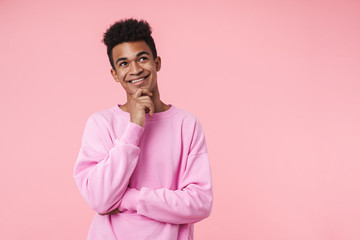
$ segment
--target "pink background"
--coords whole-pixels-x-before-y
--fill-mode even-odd
[[[159,85],[163,100],[194,113],[201,121],[205,130],[213,173],[215,200],[211,217],[197,224],[195,230],[195,239],[298,240],[345,240],[360,239],[360,29],[360,2],[347,0],[329,1],[278,0],[266,1],[188,1],[26,1],[0,0],[0,102],[1,112],[0,137],[1,163],[0,186],[1,198],[0,239],[85,239],[93,214],[77,190],[72,174],[86,120],[91,113],[111,107],[125,100],[123,90],[111,77],[105,47],[101,42],[103,32],[115,21],[125,17],[144,18],[150,22],[163,64],[159,77]]]

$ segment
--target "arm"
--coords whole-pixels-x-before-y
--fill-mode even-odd
[[[119,207],[120,211],[126,210],[135,211],[139,214],[159,221],[175,224],[180,224],[193,223],[202,220],[210,215],[212,204],[212,191],[211,174],[204,136],[200,124],[198,123],[194,133],[189,154],[187,158],[185,169],[181,173],[178,190],[160,189],[152,189],[144,187],[139,190],[128,188],[123,197]]]
[[[101,215],[113,213],[117,212],[117,208],[128,185],[131,176],[137,164],[140,151],[138,146],[140,138],[144,130],[145,114],[148,109],[151,116],[154,111],[154,106],[150,97],[152,93],[146,89],[138,88],[128,103],[130,115],[130,120],[121,139],[116,139],[114,144],[111,140],[105,126],[105,121],[101,121],[100,116],[94,116],[90,117],[85,128],[82,144],[76,165],[74,171],[74,177],[81,193],[90,206]]]
[[[108,212],[116,208],[118,202],[122,197],[128,185],[129,180],[136,166],[140,150],[138,144],[143,128],[133,123],[129,123],[121,139],[115,139],[114,144],[110,138],[106,128],[106,124],[104,120],[101,116],[92,116],[88,119],[82,139],[82,144],[74,170],[74,177],[81,194],[91,207],[97,212],[101,213]]]

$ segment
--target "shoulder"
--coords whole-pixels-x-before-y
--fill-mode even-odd
[[[113,106],[112,108],[109,108],[92,113],[88,118],[88,122],[91,122],[99,124],[103,124],[112,122],[116,117],[116,113]]]
[[[183,139],[188,142],[189,146],[189,156],[191,155],[195,155],[205,153],[207,152],[205,137],[202,126],[200,122],[196,116],[192,113],[188,111],[180,109],[179,109],[177,113],[178,117],[182,119],[182,125],[181,127],[182,131]]]
[[[97,132],[108,132],[112,131],[113,127],[113,126],[117,125],[117,123],[123,119],[122,117],[117,114],[114,108],[114,107],[102,110],[93,113],[89,115],[86,122],[85,129],[86,131]],[[124,117],[124,121],[125,123],[125,119]]]
[[[83,135],[82,142],[83,145],[90,146],[98,152],[105,152],[110,149],[113,145],[112,137],[112,122],[114,118],[111,107],[107,109],[103,110],[92,113],[88,118],[86,123],[85,128]]]
[[[183,127],[185,130],[194,131],[199,130],[197,131],[202,131],[202,127],[200,122],[198,118],[192,113],[188,111],[178,108],[177,107],[177,111],[175,115],[177,121],[181,122]]]
[[[181,109],[177,107],[176,108],[177,110],[175,115],[176,117],[176,118],[184,120],[188,122],[194,122],[198,121],[197,117],[192,113],[188,111]]]

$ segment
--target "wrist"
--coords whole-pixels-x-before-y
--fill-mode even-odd
[[[130,122],[131,122],[140,126],[140,127],[144,127],[145,121],[145,119],[133,118],[130,114]]]
[[[120,209],[120,211],[128,210],[129,211],[137,211],[137,205],[139,196],[139,192],[137,189],[133,188],[127,188],[127,189],[124,195],[123,196],[119,209]]]

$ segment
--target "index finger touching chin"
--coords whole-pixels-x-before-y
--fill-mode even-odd
[[[138,88],[132,96],[133,98],[137,98],[141,96],[142,91],[141,88]]]
[[[151,96],[153,95],[152,92],[151,93],[148,89],[144,88],[138,88],[132,96],[133,98],[137,98],[141,96],[148,95],[146,96]]]
[[[152,92],[151,93],[148,89],[144,88],[140,88],[141,90],[141,96],[148,95],[148,96],[152,96],[153,95]]]

